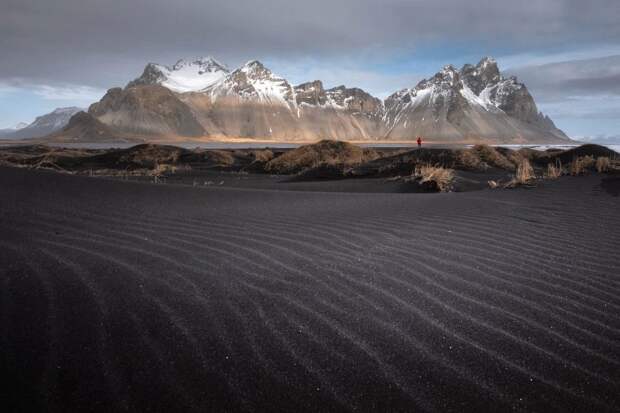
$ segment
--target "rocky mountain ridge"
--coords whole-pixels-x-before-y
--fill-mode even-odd
[[[185,137],[238,138],[280,141],[307,141],[328,138],[342,140],[383,140],[390,141],[413,140],[420,136],[427,140],[446,142],[489,142],[506,143],[561,142],[568,139],[547,116],[540,113],[526,86],[513,77],[503,77],[494,59],[485,58],[475,65],[467,64],[459,70],[449,64],[431,78],[420,81],[415,87],[402,89],[382,101],[361,89],[342,86],[326,89],[320,79],[294,86],[284,78],[275,74],[260,62],[253,60],[232,71],[212,58],[181,60],[171,67],[149,63],[142,75],[123,88],[112,88],[102,100],[89,108],[89,114],[119,132],[158,137],[177,136]]]

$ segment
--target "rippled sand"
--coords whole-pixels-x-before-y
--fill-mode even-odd
[[[0,321],[7,410],[70,411],[443,411],[612,411],[620,408],[620,199],[601,187],[601,178],[562,179],[535,190],[491,191],[444,194],[364,194],[184,187],[114,181],[0,168]]]

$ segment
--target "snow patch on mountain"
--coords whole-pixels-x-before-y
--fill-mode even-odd
[[[204,93],[209,93],[214,101],[219,97],[225,96],[236,95],[244,99],[257,101],[267,103],[296,106],[295,99],[295,92],[289,83],[283,78],[275,74],[258,61],[254,60],[248,62],[240,68],[223,78],[203,90]]]
[[[146,67],[141,77],[131,82],[128,86],[133,86],[143,84],[159,84],[177,93],[196,92],[200,91],[214,84],[224,78],[229,72],[227,66],[221,63],[212,57],[201,57],[192,59],[181,59],[171,67],[153,63],[149,63]]]

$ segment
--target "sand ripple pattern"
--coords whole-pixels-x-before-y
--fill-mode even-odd
[[[9,411],[507,411],[618,411],[620,407],[620,217],[618,200],[601,190],[597,177],[560,181],[536,190],[432,195],[319,193],[187,188],[100,180],[0,168],[0,324],[4,377],[12,377],[7,391]]]

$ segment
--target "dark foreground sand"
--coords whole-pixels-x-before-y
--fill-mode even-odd
[[[458,411],[617,411],[620,407],[620,202],[615,181],[601,185],[601,177],[567,178],[535,190],[493,191],[428,195],[326,193],[170,186],[113,181],[4,168],[0,170],[0,323],[3,411]]]

